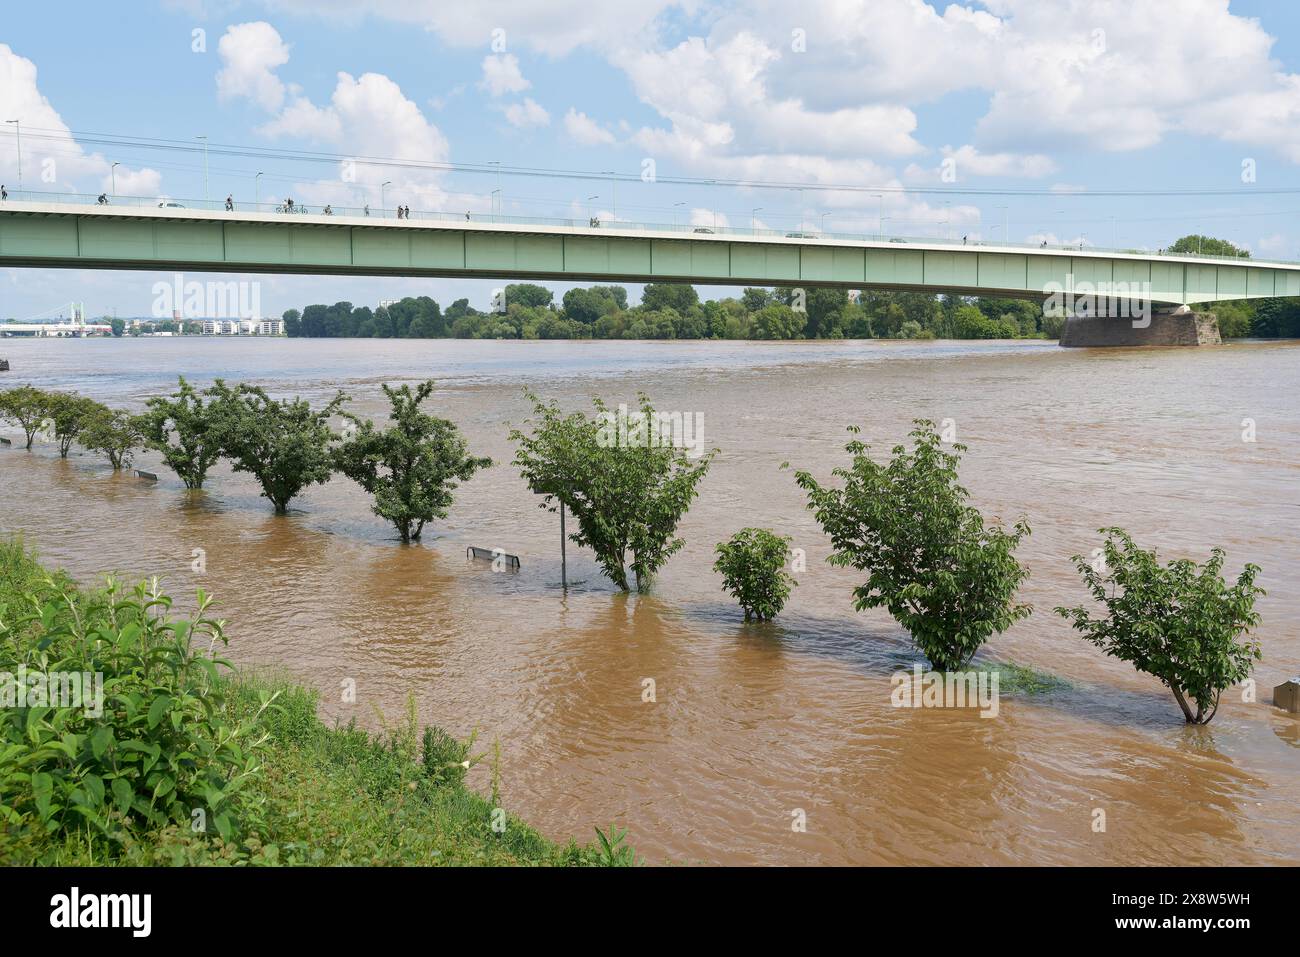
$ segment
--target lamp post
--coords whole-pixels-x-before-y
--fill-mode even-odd
[[[111,191],[114,197],[116,197],[115,172],[117,166],[120,165],[120,162],[113,162],[110,169],[111,181]]]
[[[591,203],[592,201],[600,198],[598,194],[588,196],[586,201],[589,222],[589,226],[592,220],[591,209]]]
[[[884,221],[883,210],[883,194],[871,194],[873,198],[877,198],[879,201],[879,210],[878,219],[879,223],[880,237],[882,240],[884,231],[883,226]]]
[[[752,209],[751,214],[751,233],[756,233],[756,213],[762,210],[762,207]]]
[[[825,234],[825,217],[830,213],[822,213],[820,220],[820,228],[822,233]]]
[[[386,186],[391,185],[391,181],[386,181],[380,184],[381,194],[381,202],[380,206],[382,215],[386,207],[384,198]]]
[[[611,176],[612,203],[611,218],[616,225],[617,217],[617,180],[613,178],[617,174],[613,171],[602,171],[602,175]]]
[[[194,137],[203,142],[204,164],[205,204],[210,202],[209,184],[208,151],[208,137],[204,135]]]
[[[5,120],[7,124],[14,124],[15,128],[17,147],[17,164],[19,184],[19,190],[23,190],[23,179],[21,157],[21,126],[20,119]]]
[[[264,173],[259,171],[255,176],[255,210],[260,207],[260,178]]]
[[[685,205],[685,201],[681,201],[674,204],[673,218],[674,220],[674,228],[678,227],[677,226],[677,208]]]

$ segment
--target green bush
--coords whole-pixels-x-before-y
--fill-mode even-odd
[[[426,776],[435,783],[461,787],[469,770],[479,759],[471,757],[474,735],[466,742],[459,741],[438,726],[425,727],[422,741],[421,760]]]
[[[1155,552],[1141,549],[1122,528],[1100,529],[1106,537],[1102,550],[1103,568],[1077,555],[1072,558],[1097,603],[1105,606],[1106,616],[1093,618],[1084,607],[1056,608],[1086,640],[1115,657],[1131,662],[1137,670],[1153,675],[1171,689],[1188,723],[1207,724],[1216,713],[1222,690],[1249,677],[1253,661],[1262,658],[1258,642],[1238,640],[1261,620],[1254,610],[1254,600],[1265,592],[1253,584],[1260,568],[1247,563],[1234,586],[1228,586],[1221,574],[1226,555],[1222,548],[1212,548],[1210,560],[1202,565],[1183,558],[1162,566]]]
[[[142,583],[129,593],[111,578],[103,594],[84,596],[58,577],[28,581],[25,595],[0,597],[0,665],[7,707],[0,709],[0,813],[11,836],[56,839],[85,831],[114,843],[169,823],[192,828],[201,823],[228,839],[239,830],[242,819],[257,812],[247,790],[261,770],[256,715],[234,722],[224,712],[225,694],[217,672],[226,663],[212,653],[216,645],[226,643],[220,623],[205,616],[209,599],[200,592],[194,619],[170,618],[170,599]],[[91,675],[85,696],[59,693],[58,679],[73,675]],[[43,698],[17,687],[18,675],[53,678]]]
[[[833,475],[844,480],[844,488],[824,488],[808,472],[798,471],[795,479],[808,495],[808,505],[836,548],[828,560],[833,564],[868,571],[868,580],[854,591],[856,609],[884,607],[906,630],[934,667],[943,670],[961,669],[990,637],[1030,614],[1029,605],[1014,603],[1014,594],[1028,573],[1012,553],[1030,529],[1023,519],[1009,532],[998,526],[986,528],[980,511],[966,503],[968,492],[957,483],[957,469],[965,445],[954,444],[952,453],[944,451],[933,421],[916,419],[911,452],[901,445],[894,447],[889,465],[876,464],[867,454],[868,447],[856,439],[844,446],[852,458],[851,467],[834,469]]]
[[[778,536],[768,529],[744,528],[729,540],[716,546],[715,570],[723,576],[723,588],[735,597],[743,610],[746,620],[768,621],[780,612],[796,582],[785,569],[789,537]]]

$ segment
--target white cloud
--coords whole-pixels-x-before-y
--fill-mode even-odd
[[[294,84],[283,85],[288,102],[259,128],[263,136],[294,137],[350,149],[361,143],[358,153],[426,163],[445,163],[451,155],[447,138],[389,76],[368,72],[358,77],[340,71],[328,104],[315,104]],[[445,171],[406,166],[381,166],[358,163],[341,168],[339,177],[295,184],[294,195],[309,202],[358,205],[377,202],[380,182],[393,182],[387,193],[388,202],[407,204],[417,203],[421,209],[479,208],[479,198],[449,195],[441,186]],[[237,93],[266,107],[269,100],[259,97],[258,88],[250,87]],[[272,74],[276,83],[284,82]]]
[[[730,225],[729,220],[725,213],[703,208],[692,208],[690,216],[690,225],[695,227],[718,228],[724,228]]]
[[[351,0],[278,0],[277,7],[297,14],[330,18],[353,23],[368,15],[423,27],[457,46],[474,47],[502,41],[509,49],[531,49],[558,58],[584,46],[608,52],[630,45],[650,45],[658,33],[660,17],[667,11],[677,9],[691,11],[701,5],[698,0],[627,0],[596,3],[585,0],[477,0],[473,3],[449,3],[444,0],[368,0],[364,5]]]
[[[512,104],[506,107],[504,111],[505,118],[511,125],[522,129],[538,127],[549,125],[551,117],[548,112],[531,98],[525,98],[523,102]]]
[[[570,137],[578,143],[586,146],[611,144],[615,142],[615,136],[584,113],[570,107],[564,118],[564,126]]]
[[[937,166],[928,168],[913,164],[905,170],[905,177],[911,182],[917,183],[926,182],[931,183],[944,182],[943,175],[946,170],[950,170],[958,183],[966,181],[972,177],[1002,177],[1028,179],[1045,177],[1056,171],[1057,165],[1049,156],[1042,154],[1022,154],[1009,152],[985,153],[970,145],[964,145],[956,149],[945,145],[941,150],[945,162]]]
[[[226,99],[241,97],[251,99],[267,111],[276,111],[282,106],[285,96],[284,84],[273,71],[289,61],[289,49],[277,31],[269,23],[258,21],[230,26],[218,42],[218,53],[223,65],[216,78],[219,98]]]
[[[36,66],[32,61],[16,53],[6,44],[0,42],[0,119],[17,119],[21,121],[23,180],[26,189],[47,192],[84,192],[88,187],[95,192],[108,191],[112,188],[112,163],[99,153],[88,153],[76,140],[59,113],[39,89]],[[160,190],[161,178],[157,170],[119,165],[116,172],[116,190],[119,195],[157,196]],[[0,149],[0,179],[12,192],[17,186],[18,153],[16,148],[19,135],[14,124],[0,127],[5,147]]]
[[[520,69],[518,58],[512,54],[490,54],[484,58],[481,65],[483,77],[479,84],[480,88],[487,90],[494,97],[522,92],[531,86],[530,82],[524,78]]]

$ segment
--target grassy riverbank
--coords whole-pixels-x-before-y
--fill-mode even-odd
[[[0,864],[143,865],[586,865],[628,862],[630,851],[554,844],[465,785],[463,762],[475,760],[468,747],[435,728],[419,729],[412,712],[400,726],[377,736],[352,727],[329,728],[318,719],[316,694],[286,682],[250,677],[199,661],[208,646],[201,612],[192,623],[176,618],[151,600],[79,589],[63,573],[47,571],[19,543],[0,543],[0,672],[36,671],[105,671],[103,716],[87,717],[84,708],[12,707],[0,708]],[[160,629],[140,628],[139,611],[168,623]],[[196,645],[196,655],[178,657],[173,643]]]

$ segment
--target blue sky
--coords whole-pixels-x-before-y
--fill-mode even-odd
[[[891,192],[883,202],[865,193],[619,183],[618,219],[796,228],[800,222],[858,232],[898,233],[1064,241],[1156,248],[1189,231],[1225,236],[1265,258],[1300,259],[1300,195],[1260,194],[1265,187],[1300,187],[1300,9],[1289,3],[997,0],[960,6],[905,0],[821,2],[666,0],[443,3],[420,0],[315,0],[146,2],[109,7],[96,3],[9,5],[0,24],[0,114],[24,119],[24,180],[30,189],[95,193],[108,187],[114,161],[120,194],[202,198],[205,184],[201,154],[95,144],[92,133],[291,149],[636,175],[651,158],[659,175],[836,185],[1032,189],[1038,194],[1005,197]],[[261,197],[378,206],[379,182],[392,179],[387,198],[420,209],[489,210],[498,179],[490,174],[368,168],[346,183],[335,165],[214,156],[209,163],[210,195],[250,202],[259,169]],[[75,298],[92,314],[147,315],[156,274],[6,269],[0,276],[0,316],[29,316]],[[429,293],[445,304],[463,295],[484,307],[493,282],[479,281],[262,277],[262,305],[269,314],[316,301],[370,302],[407,294]],[[608,181],[501,176],[505,212],[521,215],[613,218],[614,197]],[[1232,189],[1230,196],[1099,196],[1096,191],[1183,188]],[[0,131],[0,180],[15,188],[17,155],[11,125]],[[1242,163],[1250,160],[1256,181],[1242,183]]]

